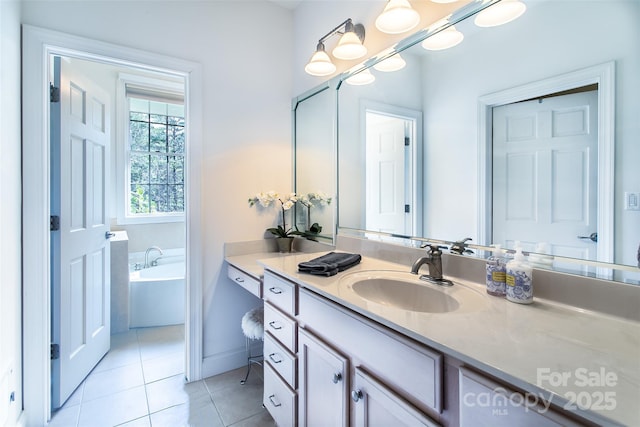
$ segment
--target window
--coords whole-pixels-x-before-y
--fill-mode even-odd
[[[129,98],[129,180],[130,190],[129,215],[148,215],[184,212],[184,106],[135,98]]]
[[[169,222],[184,220],[185,202],[185,114],[183,94],[179,91],[183,86],[136,76],[121,77],[119,83],[120,100],[119,105],[123,112],[118,115],[122,124],[121,139],[119,145],[122,161],[118,171],[118,179],[121,183],[117,196],[119,200],[118,223],[124,224],[133,223]]]

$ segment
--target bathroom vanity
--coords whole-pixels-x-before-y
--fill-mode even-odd
[[[636,321],[587,310],[536,297],[534,305],[524,306],[486,295],[482,283],[444,274],[455,282],[452,288],[432,290],[448,295],[440,312],[433,306],[408,306],[421,299],[400,295],[385,301],[379,290],[367,293],[355,286],[372,278],[406,281],[419,280],[408,274],[410,264],[365,256],[359,265],[332,277],[318,277],[297,272],[297,264],[320,255],[301,253],[258,260],[265,271],[260,291],[265,303],[264,380],[264,404],[279,425],[367,425],[371,424],[468,426],[487,425],[639,425],[640,419],[637,403],[640,398],[640,324]],[[454,257],[464,262],[473,261],[464,257]]]

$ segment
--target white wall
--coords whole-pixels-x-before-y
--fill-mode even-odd
[[[21,382],[22,378],[21,355],[21,268],[21,156],[20,99],[20,1],[0,1],[0,225],[0,303],[0,425],[16,425],[22,406],[22,397]],[[9,397],[13,391],[16,400],[11,403]]]
[[[56,1],[30,1],[23,4],[23,22],[37,26],[197,62],[203,66],[204,84],[203,90],[202,215],[204,222],[202,231],[204,314],[204,376],[224,371],[241,365],[244,346],[240,328],[240,318],[248,308],[260,302],[227,279],[223,267],[223,242],[253,240],[276,222],[276,215],[259,215],[247,206],[247,198],[258,191],[272,189],[287,191],[291,188],[291,136],[290,123],[292,28],[292,12],[265,1],[222,1],[210,2],[188,1],[146,2],[133,1],[107,1],[78,2]]]

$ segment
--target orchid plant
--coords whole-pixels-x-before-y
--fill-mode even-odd
[[[273,204],[279,203],[282,217],[282,224],[275,227],[268,228],[267,231],[268,231],[278,238],[284,238],[291,237],[302,234],[299,231],[288,228],[287,229],[285,212],[292,208],[298,200],[298,198],[295,193],[290,193],[285,195],[281,195],[274,191],[269,191],[267,192],[260,192],[253,197],[248,199],[249,207],[253,206],[257,204],[265,208],[269,207]]]
[[[309,228],[308,230],[301,234],[307,237],[312,237],[318,235],[322,231],[322,227],[317,223],[311,224],[311,207],[316,206],[325,206],[330,204],[332,199],[326,193],[318,191],[320,192],[310,193],[303,195],[298,198],[298,202],[307,208],[307,224]]]

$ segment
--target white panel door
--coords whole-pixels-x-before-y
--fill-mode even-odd
[[[59,231],[52,231],[52,342],[59,345],[59,357],[52,361],[52,407],[60,407],[110,348],[110,252],[106,186],[108,181],[109,137],[109,97],[102,89],[74,69],[72,63],[56,58],[54,80],[59,81],[60,103],[51,103],[51,167],[52,171],[51,182],[52,215],[58,215],[60,219]]]
[[[366,229],[404,235],[411,235],[411,215],[405,211],[406,198],[407,156],[407,150],[405,144],[405,120],[399,118],[366,112]]]
[[[596,242],[578,237],[597,233],[597,142],[598,136],[597,109],[597,90],[500,106],[493,109],[493,242],[513,247],[514,240],[521,240],[524,250],[533,250],[537,242],[549,242],[552,254],[594,260],[597,256]]]

